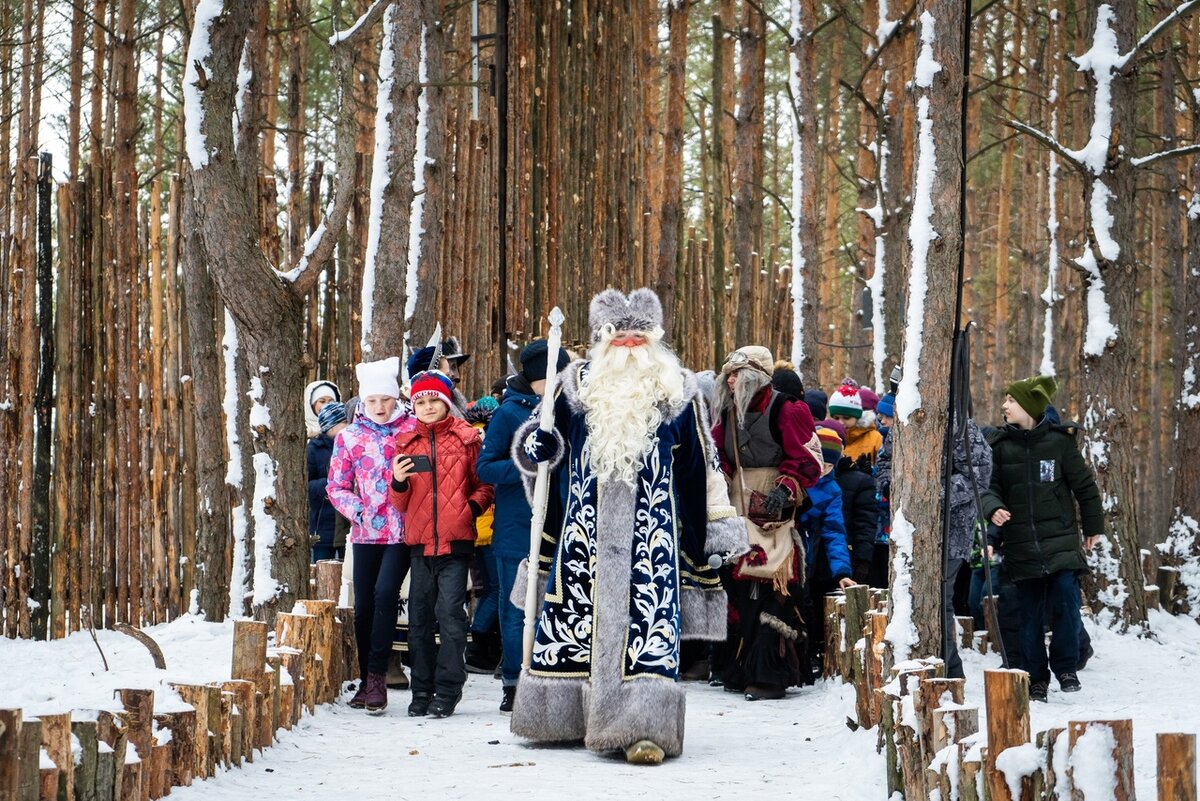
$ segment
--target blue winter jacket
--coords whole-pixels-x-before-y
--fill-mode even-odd
[[[320,543],[324,545],[331,545],[334,541],[337,514],[326,493],[327,479],[334,441],[324,433],[307,441],[307,466],[309,505],[309,533],[319,535]]]
[[[847,541],[843,513],[843,500],[841,490],[834,475],[830,472],[824,475],[807,493],[812,505],[797,518],[797,526],[805,538],[806,558],[806,569],[811,577],[817,567],[815,562],[818,549],[825,554],[832,577],[835,581],[853,574]]]
[[[519,379],[510,379],[509,387],[490,421],[476,468],[480,481],[495,486],[495,505],[492,547],[495,553],[506,556],[527,556],[529,552],[530,529],[532,512],[526,496],[521,475],[511,458],[512,441],[517,428],[529,419],[540,398],[528,390],[528,384]]]

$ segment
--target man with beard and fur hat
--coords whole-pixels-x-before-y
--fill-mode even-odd
[[[796,545],[794,517],[807,491],[822,478],[823,462],[812,416],[807,404],[772,387],[773,359],[767,347],[746,346],[731,353],[723,366],[716,388],[716,424],[713,431],[722,469],[729,479],[729,494],[738,513],[745,518],[753,550],[725,576],[737,626],[727,647],[733,663],[723,667],[722,676],[727,691],[743,692],[747,700],[781,699],[790,685],[811,683],[803,617],[804,556]],[[762,508],[754,510],[756,497]]]
[[[552,481],[537,582],[546,591],[539,605],[531,666],[520,675],[511,725],[513,733],[539,742],[580,740],[593,751],[624,750],[627,761],[651,765],[682,752],[686,696],[679,680],[681,639],[722,640],[726,632],[726,598],[708,555],[746,552],[746,532],[730,505],[719,473],[705,406],[695,378],[663,343],[662,310],[657,296],[647,288],[625,295],[610,288],[593,299],[590,309],[592,344],[588,359],[571,363],[561,375],[554,401],[554,430],[543,433],[532,419],[514,437],[513,458],[531,482],[539,462],[550,463]],[[512,599],[523,598],[525,583],[519,579]]]

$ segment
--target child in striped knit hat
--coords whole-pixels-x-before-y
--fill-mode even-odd
[[[865,408],[863,391],[854,379],[847,377],[829,399],[828,411],[829,417],[845,426],[846,434],[846,446],[844,450],[844,456],[857,463],[873,466],[884,439],[875,426],[875,411]]]

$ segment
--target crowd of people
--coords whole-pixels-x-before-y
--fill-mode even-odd
[[[468,672],[495,674],[514,733],[539,741],[581,740],[593,751],[622,750],[631,762],[657,763],[682,751],[685,680],[707,681],[752,701],[778,699],[819,677],[824,635],[823,596],[855,584],[888,586],[895,373],[884,396],[847,377],[830,393],[804,385],[794,367],[756,344],[739,347],[716,372],[687,372],[663,341],[661,305],[651,291],[605,291],[591,302],[591,346],[581,359],[560,351],[553,365],[546,340],[534,340],[520,352],[519,367],[471,403],[458,390],[460,364],[469,357],[452,337],[412,353],[402,373],[398,357],[357,365],[357,397],[343,402],[338,387],[321,380],[305,388],[313,558],[348,558],[352,578],[361,679],[350,705],[377,714],[387,709],[389,682],[410,687],[409,716],[447,717],[455,712]],[[1054,379],[1041,376],[1009,384],[998,427],[955,419],[943,594],[948,614],[972,614],[980,627],[1000,629],[1008,665],[1029,671],[1032,699],[1046,701],[1052,672],[1064,693],[1080,689],[1078,674],[1093,653],[1080,619],[1080,580],[1085,553],[1103,533],[1103,510],[1093,477],[1076,446],[1076,426],[1058,418]],[[550,480],[541,553],[529,566],[533,484],[543,462]],[[407,576],[407,647],[411,678],[391,662],[402,586]],[[533,650],[523,653],[526,582],[537,581]],[[554,371],[553,425],[544,431],[536,414]],[[963,675],[951,626],[943,648],[948,677]],[[997,620],[984,620],[984,596],[998,595]]]

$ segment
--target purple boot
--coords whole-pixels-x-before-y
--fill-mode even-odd
[[[386,710],[387,704],[386,674],[378,673],[369,673],[365,682],[364,707],[369,714],[379,714]]]
[[[353,709],[361,709],[365,708],[365,701],[367,684],[365,680],[360,680],[358,686],[357,690],[354,695],[348,703],[349,707]]]

